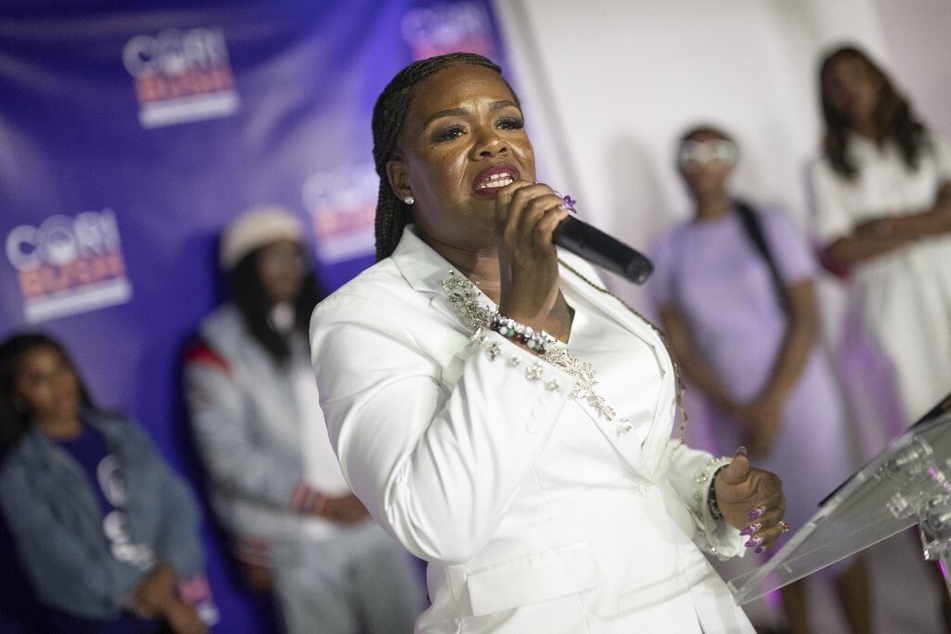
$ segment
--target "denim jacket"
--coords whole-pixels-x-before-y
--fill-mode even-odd
[[[80,464],[66,451],[33,426],[8,454],[0,471],[0,504],[15,540],[19,556],[42,601],[65,612],[90,618],[112,618],[120,615],[125,597],[140,583],[148,571],[118,560],[110,553],[102,525],[102,515],[89,479]],[[117,414],[87,411],[82,414],[83,421],[101,432],[110,450],[117,455],[123,468],[130,536],[138,543],[150,545],[157,561],[168,563],[185,579],[203,571],[203,557],[198,528],[200,517],[196,501],[184,480],[171,470],[140,425]]]

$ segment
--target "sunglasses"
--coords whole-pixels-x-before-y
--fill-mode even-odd
[[[736,162],[738,154],[737,146],[731,141],[723,139],[714,139],[703,141],[687,140],[683,142],[678,154],[678,162],[680,167],[686,171],[694,171],[712,164],[731,165]]]

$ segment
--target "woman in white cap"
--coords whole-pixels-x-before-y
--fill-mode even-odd
[[[228,227],[221,240],[220,264],[228,279],[231,300],[202,321],[198,340],[187,348],[184,377],[193,431],[209,482],[210,499],[221,522],[233,538],[234,549],[247,582],[256,589],[272,588],[288,632],[409,632],[423,601],[420,579],[407,554],[375,524],[345,483],[330,444],[319,405],[306,334],[310,313],[322,295],[303,253],[303,225],[295,216],[278,208],[258,208],[245,213]]]

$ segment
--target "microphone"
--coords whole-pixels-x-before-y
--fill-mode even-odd
[[[634,249],[596,228],[569,215],[560,222],[553,233],[553,243],[577,255],[591,263],[617,274],[634,283],[641,284],[649,277],[653,270],[653,265],[648,258]]]

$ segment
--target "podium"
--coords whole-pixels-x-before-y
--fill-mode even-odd
[[[918,524],[925,559],[939,561],[949,593],[951,592],[951,447],[951,393],[946,398],[820,503],[818,512],[780,547],[764,565],[727,582],[739,605],[747,603],[858,552],[914,525]]]

